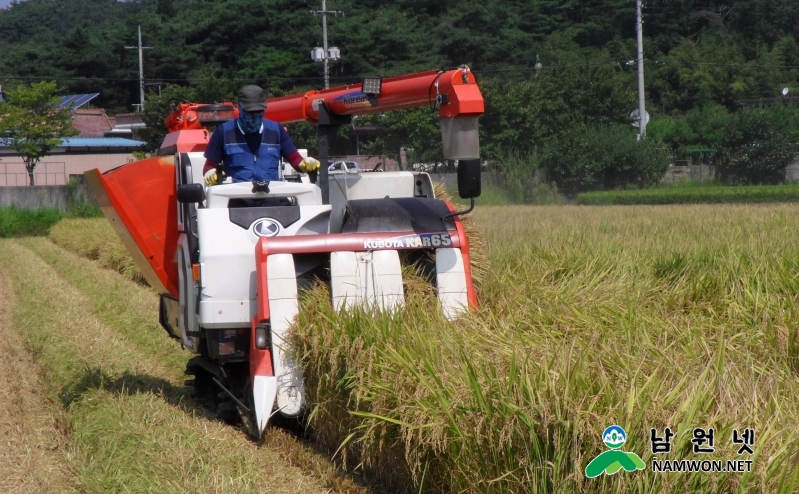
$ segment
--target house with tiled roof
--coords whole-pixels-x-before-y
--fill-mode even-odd
[[[73,111],[72,126],[80,132],[79,137],[103,137],[114,128],[114,124],[107,115],[105,109],[77,109]]]

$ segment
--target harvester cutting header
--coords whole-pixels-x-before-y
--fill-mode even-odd
[[[328,283],[334,308],[362,307],[393,312],[404,303],[402,265],[419,265],[436,291],[443,312],[450,319],[478,304],[471,276],[468,240],[453,206],[436,198],[430,176],[419,172],[328,172],[329,143],[340,125],[350,123],[353,116],[428,105],[439,109],[444,159],[458,160],[459,196],[472,199],[480,195],[478,118],[484,111],[484,101],[472,73],[464,66],[448,71],[432,71],[390,78],[366,78],[358,84],[266,100],[265,119],[282,124],[304,120],[318,125],[319,177],[300,174],[281,163],[278,180],[226,183],[208,186],[203,179],[210,128],[239,118],[237,105],[181,102],[165,122],[169,131],[157,155],[104,173],[93,170],[85,174],[103,210],[152,287],[161,294],[159,321],[169,335],[196,354],[186,368],[200,397],[210,398],[222,418],[241,417],[254,437],[260,437],[271,415],[298,416],[306,406],[301,371],[293,357],[285,335],[299,310],[298,291],[320,282]]]

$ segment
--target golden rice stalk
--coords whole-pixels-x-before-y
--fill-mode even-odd
[[[142,284],[146,284],[145,280],[132,257],[128,252],[108,222],[105,218],[73,218],[62,220],[51,228],[49,236],[50,240],[58,246],[90,260],[95,260],[104,268],[114,270],[122,274],[127,278]]]

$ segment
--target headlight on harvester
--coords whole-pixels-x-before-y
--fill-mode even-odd
[[[382,84],[382,77],[363,77],[361,85],[361,90],[364,94],[369,95],[378,96],[381,94]]]
[[[262,324],[257,325],[255,329],[255,347],[262,350],[266,349],[269,343],[269,333],[270,329],[268,324]]]

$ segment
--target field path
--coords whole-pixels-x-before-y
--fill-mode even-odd
[[[0,271],[0,332],[3,336],[3,357],[0,361],[0,444],[0,492],[9,493],[75,492],[76,474],[69,466],[72,459],[71,444],[63,428],[63,412],[59,405],[45,395],[47,387],[43,385],[38,367],[33,356],[25,348],[17,329],[11,322],[11,311],[15,298],[8,279]]]
[[[0,330],[4,336],[4,359],[0,359],[0,492],[279,492],[284,493],[369,492],[338,470],[327,458],[284,431],[270,428],[263,442],[255,445],[237,428],[212,419],[187,396],[182,369],[190,355],[169,339],[156,322],[157,297],[149,290],[58,247],[42,237],[0,241]]]

